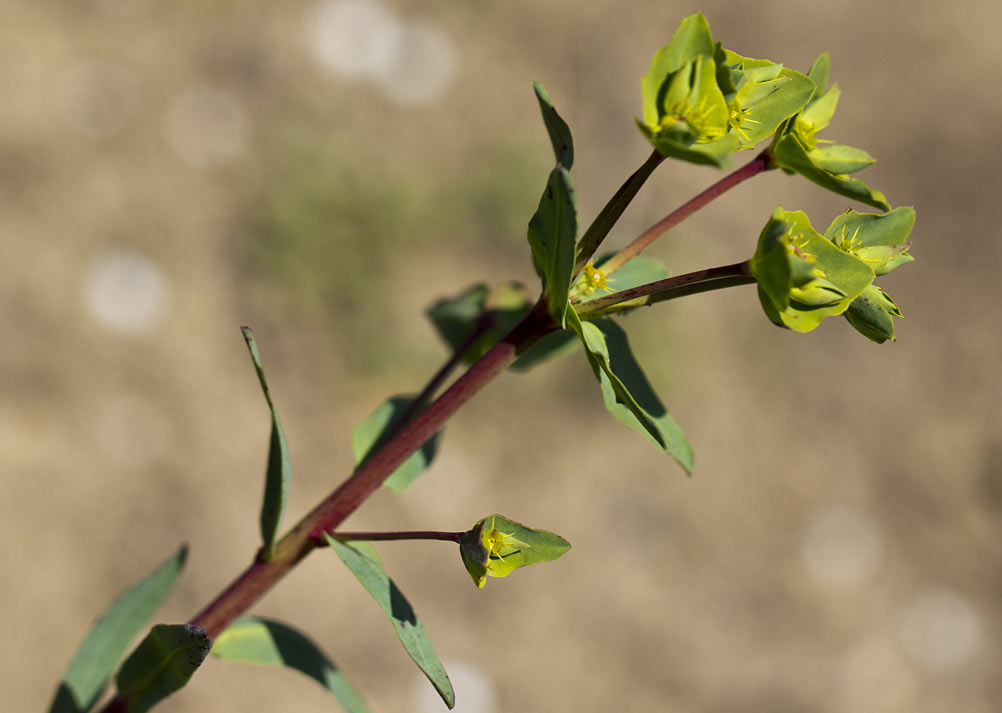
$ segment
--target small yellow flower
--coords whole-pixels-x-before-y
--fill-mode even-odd
[[[746,142],[752,142],[744,127],[748,124],[761,124],[761,122],[747,116],[749,109],[741,107],[739,101],[735,100],[730,107],[729,123],[732,129]]]
[[[582,273],[584,287],[588,294],[600,289],[607,291],[611,289],[608,284],[607,277],[605,273],[590,263],[584,266]]]

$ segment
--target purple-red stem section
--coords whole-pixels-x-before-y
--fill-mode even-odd
[[[735,186],[770,167],[771,157],[767,150],[745,165],[732,172],[700,193],[655,224],[602,265],[602,270],[607,276],[638,255],[666,232],[677,225],[710,202]]]

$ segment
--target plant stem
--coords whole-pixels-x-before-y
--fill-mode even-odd
[[[657,167],[664,161],[665,157],[655,150],[640,168],[633,173],[613,196],[597,216],[579,241],[576,261],[572,277],[576,276],[593,255],[643,185]]]
[[[493,311],[488,311],[477,320],[471,333],[432,377],[418,395],[404,411],[394,429],[387,431],[370,449],[370,454],[377,452],[380,447],[394,436],[423,409],[457,366],[461,364],[464,356],[480,337],[484,335],[494,324],[495,320]]]
[[[756,278],[750,274],[749,260],[737,263],[693,272],[669,278],[624,290],[579,304],[575,308],[582,319],[591,319],[608,314],[640,306],[648,305],[684,296],[734,286],[754,283]]]
[[[520,324],[476,362],[441,395],[360,466],[353,474],[295,526],[276,544],[273,559],[265,561],[259,554],[255,561],[214,600],[189,622],[206,629],[213,638],[246,610],[314,548],[322,533],[334,531],[407,458],[435,434],[454,413],[515,360],[517,356],[543,336],[557,330],[557,326],[549,316],[544,302],[540,301]]]
[[[337,532],[329,533],[330,538],[341,540],[386,541],[401,540],[438,540],[459,543],[465,532],[421,531],[396,531],[394,532]]]
[[[751,177],[771,167],[771,157],[767,149],[747,164],[724,177],[659,221],[602,265],[602,270],[607,276],[621,267],[627,262],[638,255],[666,232],[722,194]]]

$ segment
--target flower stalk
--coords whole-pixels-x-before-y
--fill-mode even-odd
[[[769,151],[764,151],[747,164],[724,177],[656,223],[602,265],[603,272],[608,276],[620,268],[627,262],[641,253],[664,234],[713,200],[751,177],[772,167]]]
[[[736,286],[755,283],[747,260],[738,263],[696,271],[616,292],[575,306],[578,315],[583,319],[591,319],[609,314],[669,300],[684,296]]]

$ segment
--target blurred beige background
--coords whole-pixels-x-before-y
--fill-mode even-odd
[[[999,711],[1002,578],[1002,439],[999,434],[998,182],[1002,5],[978,0],[890,2],[515,2],[81,0],[67,3],[16,1],[0,4],[0,422],[2,682],[6,711],[43,710],[81,637],[111,597],[188,541],[190,564],[160,620],[185,621],[247,564],[254,550],[269,421],[238,325],[254,326],[294,459],[290,523],[349,473],[349,429],[389,394],[418,389],[446,355],[421,313],[428,303],[480,279],[534,281],[523,233],[552,159],[529,82],[542,80],[575,134],[580,212],[586,222],[649,151],[631,120],[640,110],[639,79],[682,17],[700,8],[726,47],[805,70],[826,49],[844,98],[826,137],[866,148],[881,161],[862,176],[896,203],[916,205],[915,262],[881,281],[905,312],[896,343],[876,346],[836,319],[806,337],[770,326],[748,287],[659,307],[628,318],[635,351],[698,450],[693,479],[608,415],[581,355],[501,379],[449,424],[435,468],[403,497],[380,492],[349,521],[351,528],[465,528],[492,511],[564,534],[575,547],[564,559],[475,589],[450,545],[388,543],[379,548],[456,679],[461,711],[882,712]],[[334,557],[317,552],[254,610],[309,630],[380,712],[423,711],[428,691],[378,610]],[[803,208],[821,229],[849,202],[777,171],[745,184],[653,248],[676,273],[746,258],[772,207]],[[321,689],[292,672],[252,670],[210,660],[185,691],[161,706],[165,713],[336,709]],[[717,177],[711,169],[665,164],[609,239],[619,246]]]

